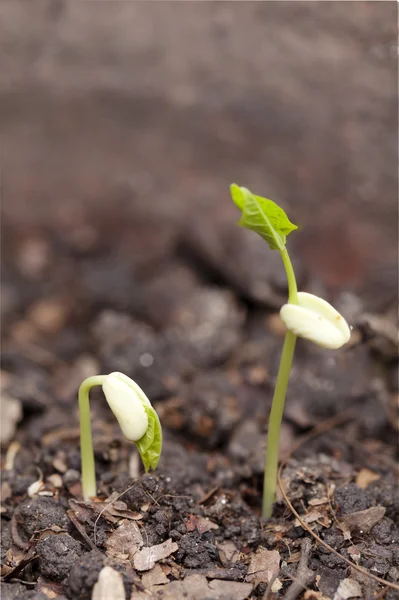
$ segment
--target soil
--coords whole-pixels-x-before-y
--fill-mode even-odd
[[[9,282],[23,303],[7,317],[3,346],[3,379],[6,407],[20,407],[3,457],[2,502],[2,594],[5,599],[69,598],[75,600],[90,598],[100,573],[107,566],[121,575],[126,598],[242,598],[263,597],[267,590],[270,598],[300,597],[301,585],[294,596],[287,591],[296,580],[303,540],[311,540],[307,561],[306,598],[335,598],[344,581],[365,598],[376,598],[383,587],[351,568],[338,557],[313,541],[279,496],[271,522],[259,518],[267,420],[283,337],[273,299],[267,308],[241,292],[220,263],[220,275],[215,281],[214,266],[203,253],[199,262],[179,243],[158,248],[164,241],[155,235],[148,251],[145,276],[129,254],[129,267],[108,271],[107,263],[118,264],[104,215],[95,223],[99,234],[90,249],[78,250],[66,241],[58,245],[47,230],[40,237],[52,260],[34,281],[27,282],[10,270]],[[299,342],[288,395],[281,450],[286,453],[301,437],[329,417],[353,411],[338,425],[302,444],[283,470],[282,479],[290,501],[311,529],[340,554],[388,582],[399,582],[399,545],[395,415],[393,408],[392,370],[397,369],[396,359],[377,352],[364,331],[362,311],[354,320],[353,344],[335,354]],[[84,376],[116,370],[128,373],[147,391],[163,423],[165,439],[163,454],[156,473],[141,474],[135,449],[123,440],[100,393],[93,392],[92,415],[99,491],[98,501],[85,505],[81,499],[77,388]],[[138,564],[138,554],[146,548],[161,551],[159,562]],[[277,553],[276,571],[261,567],[273,551]],[[271,297],[282,295],[281,284],[270,278]],[[387,589],[385,598],[394,598],[398,592]],[[310,281],[305,262],[299,270]],[[136,287],[133,300],[125,285]],[[48,281],[54,289],[42,295]],[[389,311],[379,315],[389,324]],[[124,235],[132,236],[133,220]],[[140,537],[136,547],[131,539]]]
[[[170,21],[171,38],[160,28],[155,54],[169,47],[173,84],[157,78],[149,66],[145,23],[152,23],[153,10],[138,2],[134,8],[143,30],[136,64],[147,77],[145,94],[134,81],[129,89],[119,89],[126,62],[114,63],[118,48],[105,59],[89,22],[80,31],[74,10],[61,2],[42,14],[43,23],[57,23],[62,34],[50,53],[38,45],[40,10],[27,48],[36,48],[38,67],[11,90],[0,77],[6,162],[4,184],[2,317],[2,378],[1,591],[3,600],[146,600],[244,600],[248,598],[323,600],[399,598],[399,505],[397,460],[398,402],[396,195],[396,64],[392,57],[396,19],[382,18],[374,3],[354,2],[349,15],[340,3],[280,3],[255,3],[239,16],[225,3],[198,3],[192,18],[183,5]],[[290,382],[281,439],[281,455],[287,458],[280,477],[289,505],[280,490],[271,521],[263,521],[260,510],[267,423],[284,335],[277,311],[288,295],[280,259],[257,236],[236,226],[237,212],[227,196],[228,183],[241,172],[258,192],[280,199],[293,221],[306,222],[306,230],[293,233],[290,248],[300,287],[330,299],[353,326],[351,343],[333,353],[299,340]],[[144,475],[135,448],[123,439],[99,391],[92,391],[92,423],[99,497],[86,505],[81,496],[77,387],[86,376],[120,370],[135,379],[150,398],[163,423],[164,447],[158,470]],[[234,56],[246,56],[245,71],[225,71],[232,87],[216,86],[208,43],[200,66],[189,42],[203,36],[224,41]],[[273,57],[266,84],[257,69],[245,79],[253,55],[251,43],[266,38],[264,26],[271,36],[262,52]],[[18,70],[31,53],[9,42]],[[312,22],[320,33],[317,57],[307,44]],[[182,44],[186,44],[190,73],[179,71]],[[10,5],[6,18],[23,26],[24,16]],[[297,62],[285,58],[289,39],[297,49]],[[297,24],[286,29],[286,37],[274,35],[292,16]],[[253,26],[247,47],[236,31]],[[86,49],[84,31],[91,31],[98,44]],[[77,70],[70,44],[83,53]],[[58,81],[52,60],[59,60],[63,74]],[[113,75],[119,67],[121,79],[106,79],[108,64]],[[180,30],[188,36],[174,48]],[[129,128],[135,131],[134,140],[124,134]],[[397,3],[382,3],[389,12]],[[316,540],[303,523],[330,548]],[[340,104],[341,92],[351,102]],[[78,88],[64,91],[73,80]],[[367,81],[377,82],[370,92]]]

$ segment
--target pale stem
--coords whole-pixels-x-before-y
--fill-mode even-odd
[[[280,251],[280,252],[286,272],[288,283],[289,297],[288,302],[294,304],[298,304],[297,285],[295,276],[291,261],[286,248]]]
[[[276,494],[280,431],[285,401],[289,378],[297,336],[287,330],[284,342],[276,385],[273,397],[269,421],[267,443],[265,469],[264,475],[263,508],[262,513],[263,517],[267,519],[271,517]]]
[[[92,387],[98,385],[102,385],[106,377],[102,375],[86,378],[80,386],[78,394],[80,418],[80,436],[81,458],[82,492],[85,501],[88,501],[91,497],[95,497],[97,493],[94,456],[91,427],[90,413],[89,392]]]

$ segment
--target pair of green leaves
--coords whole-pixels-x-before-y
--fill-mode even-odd
[[[231,184],[230,189],[232,198],[237,207],[242,211],[242,215],[239,225],[254,231],[260,235],[268,244],[271,250],[276,250],[283,251],[285,247],[287,235],[299,227],[290,222],[285,212],[273,201],[253,194],[246,188]]]

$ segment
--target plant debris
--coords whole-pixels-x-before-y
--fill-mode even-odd
[[[276,578],[279,572],[279,568],[281,558],[279,552],[275,550],[271,551],[264,548],[260,547],[253,556],[249,565],[246,578],[247,582],[266,583],[273,583],[274,588],[273,591],[278,591],[281,587],[281,583]]]
[[[385,507],[378,506],[380,507],[371,507],[364,510],[351,513],[341,518],[341,522],[352,532],[350,533],[356,532],[360,534],[367,533],[378,523],[379,523],[384,516],[386,511]]]
[[[160,544],[149,547],[142,548],[141,550],[135,552],[133,562],[135,568],[139,571],[148,571],[159,561],[166,558],[179,549],[178,544],[169,539]]]

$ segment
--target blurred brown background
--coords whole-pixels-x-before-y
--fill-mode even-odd
[[[397,2],[76,2],[63,1],[11,2],[0,3],[0,112],[2,159],[3,258],[6,265],[5,282],[10,281],[15,270],[30,278],[52,260],[54,239],[85,253],[100,240],[121,258],[146,265],[146,253],[163,256],[170,239],[199,255],[205,255],[223,230],[235,232],[236,211],[229,199],[228,186],[233,180],[281,203],[303,231],[292,236],[291,247],[306,262],[308,270],[331,290],[354,289],[372,297],[396,289],[397,225]],[[2,288],[7,308],[19,301],[8,285]],[[234,246],[234,233],[228,233],[230,243]]]

